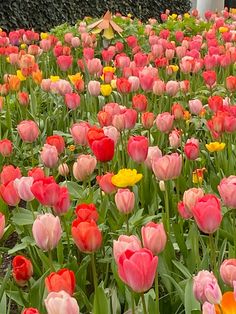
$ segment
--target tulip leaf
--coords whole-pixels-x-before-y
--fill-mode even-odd
[[[191,274],[187,268],[181,263],[177,261],[173,260],[172,261],[172,262],[181,272],[185,277],[187,280],[187,278],[191,278],[192,275]]]
[[[4,293],[1,300],[0,305],[0,313],[2,314],[6,314],[7,312],[7,301],[6,294]]]
[[[34,221],[34,219],[31,211],[23,208],[18,208],[16,211],[16,208],[13,212],[12,221],[15,225],[21,226],[28,225],[32,225]]]
[[[195,298],[193,294],[193,280],[191,277],[187,282],[185,289],[185,296],[184,300],[185,312],[187,314],[192,314],[192,311],[200,310],[200,304]]]
[[[103,287],[100,286],[99,288],[98,286],[95,292],[94,303],[93,310],[93,314],[108,314],[110,313],[109,309],[108,300]]]

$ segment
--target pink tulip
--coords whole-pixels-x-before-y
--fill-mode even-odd
[[[208,302],[204,302],[203,306],[202,307],[202,314],[216,314],[216,312],[214,304],[212,304]]]
[[[149,147],[148,149],[148,153],[145,161],[144,162],[146,166],[150,169],[152,169],[152,159],[158,158],[162,156],[162,153],[158,146],[152,146],[154,147]]]
[[[199,115],[201,112],[203,108],[202,102],[201,101],[197,99],[192,99],[194,100],[189,100],[189,105],[190,111],[192,114]]]
[[[43,214],[38,216],[35,220],[33,224],[32,229],[33,236],[37,246],[41,249],[45,251],[48,251],[54,249],[57,245],[61,237],[62,233],[62,229],[60,223],[59,217],[56,217],[49,213],[45,214]]]
[[[167,238],[163,223],[156,224],[153,222],[149,222],[141,229],[143,246],[148,249],[155,255],[156,255],[160,253],[164,250],[167,240]]]
[[[134,208],[135,202],[135,194],[128,189],[118,189],[117,193],[115,195],[115,203],[117,207],[117,208],[121,213],[128,214],[132,212]]]
[[[38,138],[39,134],[39,130],[38,126],[34,121],[30,120],[23,120],[25,121],[21,121],[19,125],[18,123],[17,130],[22,140],[22,141],[31,143],[35,141]]]
[[[231,208],[236,209],[236,176],[234,176],[232,175],[227,178],[223,178],[218,186],[218,190],[223,202],[226,206]]]
[[[80,312],[79,307],[75,298],[71,297],[68,293],[63,290],[62,291],[56,292],[50,292],[44,302],[45,302],[45,306],[48,314],[79,314]]]
[[[156,122],[157,127],[160,131],[165,133],[169,133],[173,126],[174,116],[169,113],[170,112],[164,112],[162,113],[157,115]]]
[[[141,249],[134,251],[127,249],[120,257],[118,263],[118,272],[119,276],[123,282],[129,286],[134,292],[140,293],[144,292],[148,290],[152,287],[154,280],[156,272],[158,261],[158,256],[153,256],[152,252],[146,249]]]
[[[105,136],[106,136],[113,140],[116,146],[118,139],[119,141],[120,133],[114,126],[106,126],[108,127],[103,127],[103,129]]]
[[[57,63],[61,71],[66,71],[72,66],[73,58],[72,56],[62,55],[57,58]]]
[[[224,260],[220,267],[220,273],[221,277],[225,284],[230,286],[233,287],[236,280],[236,258],[232,259],[228,259]]]
[[[124,235],[120,235],[117,241],[115,239],[113,242],[113,252],[114,258],[117,264],[118,264],[120,256],[127,250],[135,251],[139,251],[137,250],[141,249],[141,243],[137,236],[132,235],[130,236]]]
[[[183,198],[183,202],[186,209],[188,211],[192,214],[193,209],[197,201],[204,196],[204,191],[200,188],[190,188],[184,192]]]
[[[201,303],[208,302],[212,304],[220,304],[220,303],[222,299],[222,294],[219,286],[215,277],[213,273],[210,273],[209,271],[201,270],[203,271],[199,271],[197,275],[192,279],[194,279],[193,286],[193,292],[196,299]]]
[[[72,109],[73,110],[77,108],[78,106],[79,108],[80,102],[80,96],[76,93],[73,93],[69,94],[65,94],[64,99],[65,99],[65,103],[68,109]]]
[[[99,81],[89,81],[88,86],[88,91],[91,96],[97,97],[100,93],[101,85]]]
[[[176,81],[168,81],[166,84],[166,93],[171,96],[175,96],[178,93],[179,89],[179,83]]]
[[[127,148],[128,154],[131,158],[133,160],[138,163],[144,162],[146,160],[148,152],[148,140],[146,137],[142,136],[131,136],[128,141],[128,145]]]
[[[11,181],[5,184],[2,184],[0,187],[0,196],[3,200],[4,202],[10,206],[16,206],[20,202],[20,198],[14,186],[14,181]]]
[[[80,38],[78,37],[73,37],[71,40],[71,44],[73,48],[78,48],[80,45]]]
[[[43,79],[40,86],[41,86],[42,90],[46,92],[49,92],[51,87],[51,80],[49,79]]]
[[[5,223],[5,217],[0,211],[0,241],[2,238],[4,233]]]
[[[102,67],[101,60],[97,58],[92,58],[94,59],[87,60],[87,68],[90,75],[94,75],[97,74],[102,71]]]
[[[11,141],[7,139],[2,139],[4,140],[0,140],[0,154],[4,157],[9,157],[12,153],[13,148],[12,143]]]
[[[214,196],[215,195],[208,194],[199,199],[198,200],[192,210],[194,218],[200,230],[204,232],[204,233],[211,234],[215,232],[219,227],[221,223],[222,217],[221,209],[219,199]]]
[[[169,132],[169,142],[171,147],[175,149],[179,147],[181,143],[181,135],[180,131],[176,130],[173,130],[173,132],[172,130],[170,134]]]
[[[159,79],[155,81],[153,85],[153,93],[156,95],[163,95],[165,91],[165,82],[161,80],[160,81]]]
[[[90,127],[89,123],[85,122],[79,122],[81,123],[77,123],[73,124],[71,128],[70,127],[70,132],[72,136],[75,143],[83,146],[87,146],[88,143],[87,138],[87,133],[90,128]]]
[[[46,144],[45,143],[40,154],[40,156],[44,165],[49,168],[53,168],[57,165],[58,159],[58,152],[55,146],[50,145]]]
[[[180,174],[182,169],[182,156],[177,154],[178,153],[174,153],[170,155],[165,155],[162,157],[157,158],[153,158],[152,163],[152,168],[154,173],[158,180],[162,180],[164,181],[171,180],[176,178],[181,175]]]
[[[125,111],[123,112],[125,124],[125,129],[130,129],[134,128],[135,125],[137,120],[137,112],[133,109],[125,109]]]
[[[34,181],[34,178],[32,177],[21,177],[19,180],[18,178],[14,180],[14,186],[20,198],[25,201],[32,201],[34,198],[34,196],[32,192],[31,191],[31,187]]]
[[[188,139],[184,147],[184,151],[186,156],[189,160],[194,160],[198,158],[199,156],[199,143],[198,139],[190,138],[192,139]]]
[[[80,154],[76,162],[74,163],[73,168],[73,174],[75,178],[79,181],[83,181],[89,177],[94,171],[96,167],[97,163],[97,162],[96,158],[90,155],[86,155],[82,154],[81,156]]]
[[[128,80],[131,85],[131,92],[135,92],[139,89],[140,85],[140,81],[138,77],[134,76],[130,76],[129,75]]]
[[[116,191],[117,187],[112,184],[111,179],[114,175],[113,173],[106,173],[105,175],[101,176],[97,176],[96,179],[99,185],[99,186],[105,193],[110,194]]]

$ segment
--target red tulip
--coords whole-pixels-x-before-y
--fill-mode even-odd
[[[223,110],[223,98],[220,96],[212,96],[208,98],[208,105],[210,109],[214,112],[220,111]]]
[[[108,194],[115,192],[117,188],[112,184],[111,180],[114,174],[112,173],[106,173],[105,175],[101,176],[97,176],[96,179],[99,185],[99,186],[103,191],[104,192]]]
[[[116,84],[118,92],[122,93],[123,94],[128,94],[131,90],[131,83],[127,80],[129,79],[123,78],[119,78],[116,80]]]
[[[105,135],[103,129],[99,128],[98,129],[95,125],[94,127],[91,127],[87,132],[87,138],[90,148],[92,145],[93,141],[98,140],[99,140],[105,137]]]
[[[188,139],[184,147],[184,151],[188,159],[193,160],[197,159],[199,156],[199,141],[197,139],[191,138],[192,139]]]
[[[66,105],[68,109],[74,110],[75,109],[78,107],[79,107],[80,103],[80,95],[79,95],[76,93],[67,93],[66,95],[65,93],[64,100]]]
[[[48,136],[46,139],[46,144],[48,144],[52,146],[55,146],[58,152],[58,154],[60,154],[64,151],[65,147],[65,142],[62,136],[58,135],[51,135],[53,136]]]
[[[68,56],[66,55],[62,55],[58,57],[57,58],[57,63],[61,71],[67,71],[71,66],[73,61],[73,57],[69,55]]]
[[[45,284],[47,289],[49,293],[52,292],[58,292],[62,290],[63,290],[72,296],[74,292],[76,283],[75,280],[75,276],[73,271],[65,268],[66,269],[60,269],[60,270],[56,272],[50,273],[50,275],[45,278]]]
[[[15,190],[14,181],[10,181],[10,182],[6,184],[2,184],[0,187],[0,197],[2,197],[3,201],[10,206],[15,206],[20,202],[20,198],[16,189]]]
[[[94,204],[92,203],[90,204],[80,204],[76,206],[75,212],[77,216],[77,220],[80,220],[80,222],[95,220],[93,221],[97,222],[99,216],[96,208]]]
[[[141,118],[143,127],[146,129],[151,129],[154,123],[155,117],[153,112],[143,112]]]
[[[40,314],[38,310],[35,308],[26,308],[20,313],[23,314]]]
[[[21,178],[21,172],[19,168],[17,167],[15,168],[14,166],[10,165],[6,166],[4,166],[1,173],[0,174],[0,181],[1,183],[6,185],[7,184],[11,181],[15,180],[17,178]]]
[[[12,262],[12,266],[13,270],[12,269],[12,274],[16,282],[19,286],[25,286],[28,280],[32,277],[33,273],[33,269],[31,261],[23,256],[19,255],[18,255],[16,256],[15,256]]]
[[[11,141],[7,139],[4,139],[0,141],[0,154],[4,157],[9,157],[12,153],[13,148],[12,143]]]
[[[216,77],[216,72],[214,71],[209,70],[202,73],[202,74],[205,84],[211,88],[214,87],[212,86],[216,83],[217,75]]]
[[[147,157],[148,151],[148,140],[146,137],[142,136],[131,136],[128,141],[128,147],[127,145],[128,154],[135,162],[140,163],[145,161]]]
[[[114,153],[115,145],[113,140],[106,136],[105,136],[99,140],[94,140],[92,143],[92,144],[91,148],[94,154],[98,161],[105,162],[112,160],[114,156]]]
[[[138,95],[133,96],[132,101],[132,107],[137,110],[141,112],[145,111],[147,108],[148,102],[146,96],[142,94],[138,94]]]

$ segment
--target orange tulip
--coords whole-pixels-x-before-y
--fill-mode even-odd
[[[215,305],[216,314],[222,314],[220,313],[229,314],[235,314],[236,312],[236,300],[234,298],[234,293],[231,291],[227,291],[229,292],[224,293],[221,304],[221,306],[222,312],[220,309],[219,305]]]
[[[41,84],[43,78],[42,73],[43,72],[39,70],[37,71],[32,73],[32,77],[34,82],[39,85],[40,84]]]
[[[9,89],[12,91],[18,91],[20,88],[21,81],[20,80],[17,76],[18,75],[9,75],[8,79]]]

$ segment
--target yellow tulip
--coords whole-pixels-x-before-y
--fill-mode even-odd
[[[22,49],[24,49],[28,46],[27,45],[23,43],[23,44],[20,45],[21,50]]]
[[[18,77],[20,81],[25,81],[26,79],[27,78],[23,75],[21,70],[17,70],[17,77]]]
[[[73,85],[78,81],[82,79],[84,77],[80,74],[82,73],[77,72],[79,73],[77,73],[73,75],[68,75],[69,80],[70,80]]]
[[[49,33],[43,33],[43,31],[40,35],[41,39],[47,39],[49,35],[47,34]]]
[[[224,143],[215,142],[211,142],[211,143],[205,145],[208,151],[211,152],[217,152],[221,151],[225,148],[226,144]]]
[[[199,184],[201,185],[203,181],[204,176],[204,172],[206,169],[207,168],[203,168],[199,169],[195,169],[197,170],[193,171],[192,176],[192,182],[195,184]]]
[[[173,72],[177,72],[179,70],[179,66],[177,65],[169,65],[169,66],[172,70]]]
[[[133,186],[142,179],[143,175],[138,173],[136,169],[121,169],[117,174],[113,176],[111,180],[113,185],[114,185],[120,188],[124,188],[129,186]]]
[[[220,27],[219,30],[220,33],[224,33],[228,31],[228,28],[226,27]]]
[[[107,66],[103,68],[103,73],[110,72],[114,73],[116,69],[115,67]]]
[[[50,80],[53,82],[56,82],[61,79],[60,78],[59,76],[50,76]]]
[[[190,18],[190,14],[189,13],[185,13],[184,16],[185,19],[189,19]]]
[[[111,93],[112,92],[112,88],[110,84],[101,84],[101,94],[104,96],[109,96]]]

